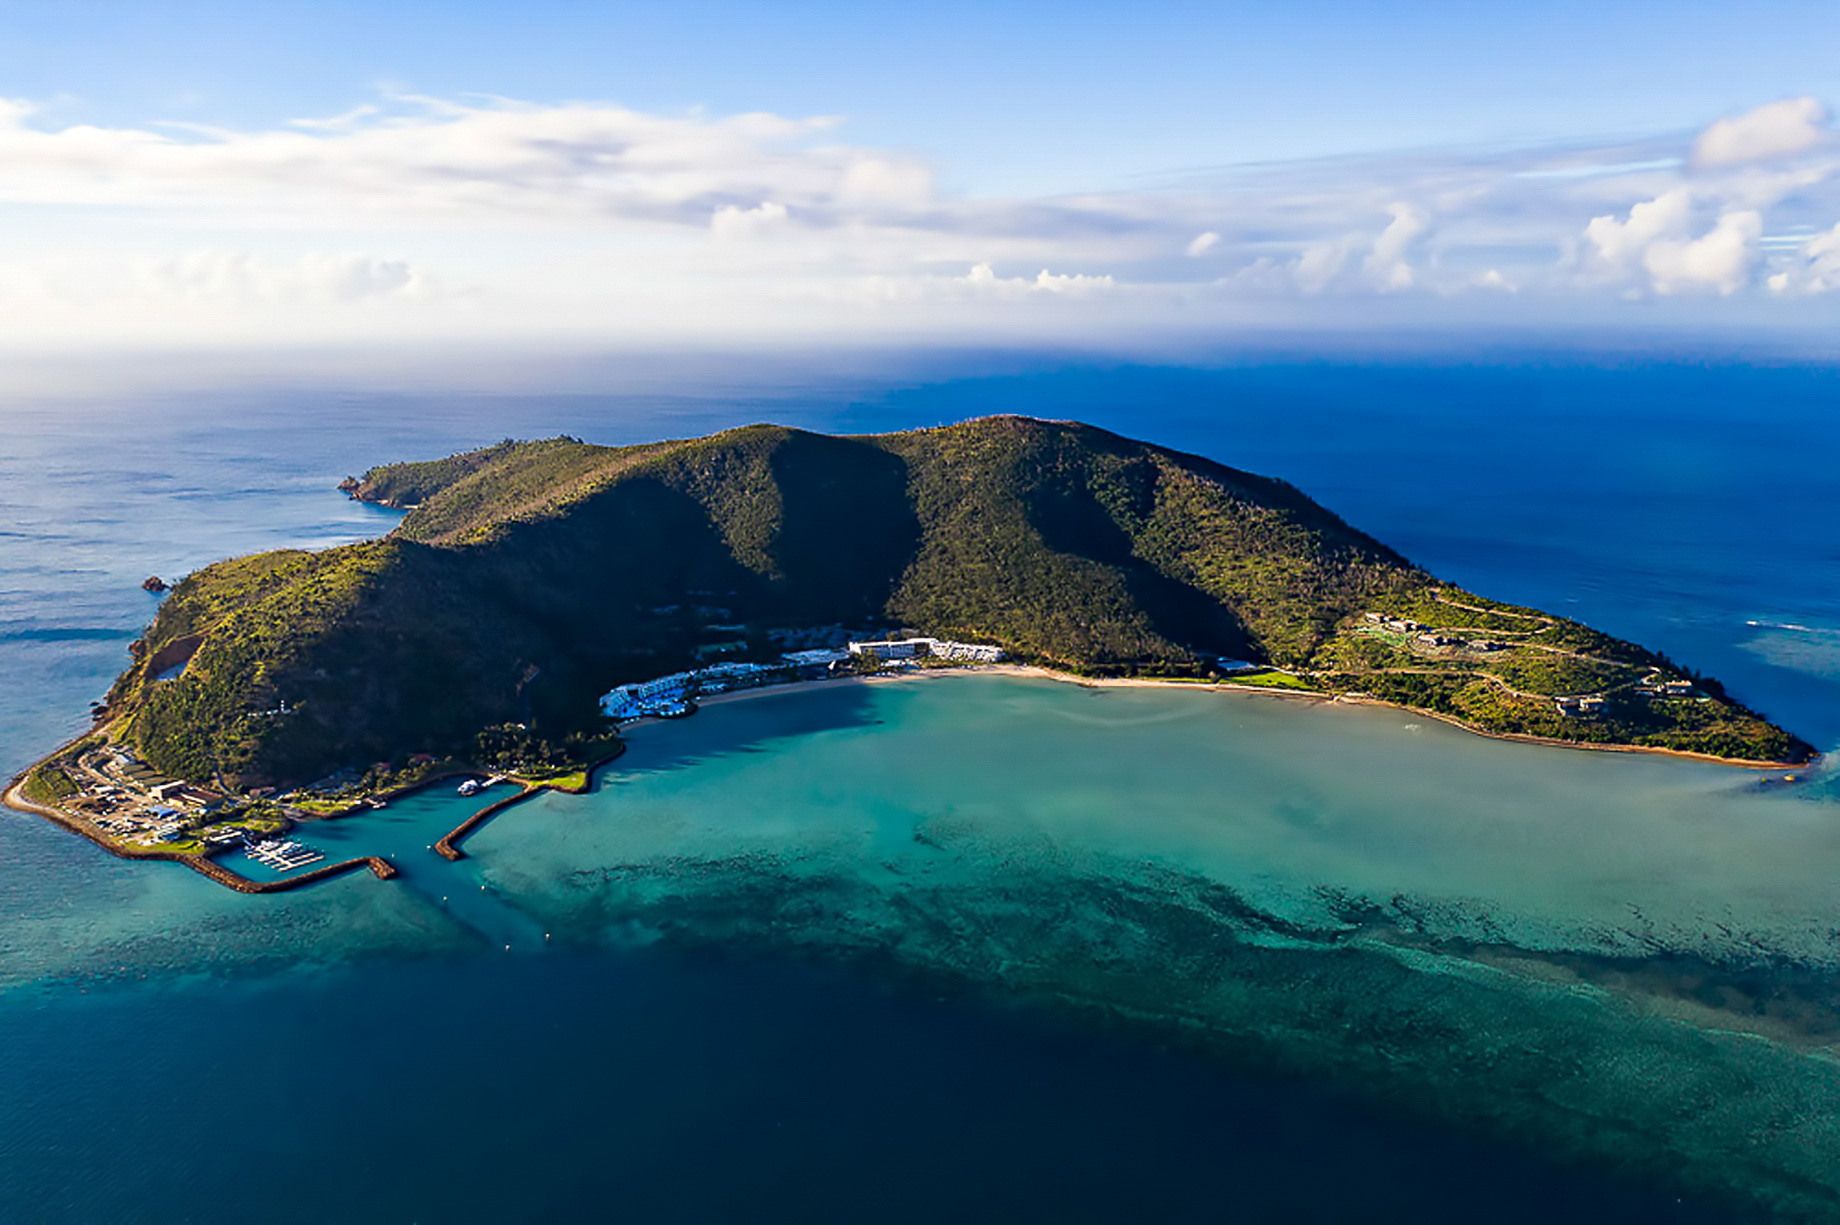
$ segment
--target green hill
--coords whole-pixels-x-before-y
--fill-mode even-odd
[[[842,438],[765,425],[708,437],[610,449],[567,439],[507,443],[442,460],[381,466],[344,486],[356,497],[413,509],[387,538],[314,553],[285,551],[215,563],[175,587],[110,696],[111,726],[168,775],[242,783],[302,781],[340,766],[464,748],[484,727],[520,721],[550,739],[597,728],[596,697],[615,684],[688,666],[713,638],[737,639],[765,654],[770,631],[832,625],[861,629],[905,627],[999,643],[1019,658],[1097,675],[1208,675],[1218,657],[1261,661],[1297,672],[1296,684],[1411,703],[1490,729],[1586,741],[1651,744],[1753,759],[1798,759],[1808,747],[1729,701],[1706,681],[1691,697],[1651,697],[1636,688],[1679,675],[1664,659],[1558,618],[1492,603],[1443,584],[1283,483],[1082,425],[1003,416],[933,430]],[[1378,625],[1370,613],[1491,635],[1493,647],[1429,646]],[[1606,694],[1601,710],[1562,714],[1553,699],[1585,689]]]

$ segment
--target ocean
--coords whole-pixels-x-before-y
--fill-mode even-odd
[[[175,866],[124,864],[32,817],[0,822],[0,1217],[31,1221],[632,1219],[1197,1221],[1273,1219],[1728,1220],[1769,1212],[1840,1216],[1834,920],[1840,885],[1840,800],[1831,773],[1789,788],[1714,766],[1493,743],[1391,713],[1251,698],[953,678],[748,699],[643,733],[591,794],[523,805],[479,832],[459,865],[425,851],[465,802],[434,791],[306,840],[396,858],[399,881],[353,876],[286,896],[242,898]],[[975,378],[938,368],[732,393],[504,397],[266,390],[0,407],[0,764],[9,774],[81,727],[155,605],[138,583],[263,547],[331,545],[388,530],[392,513],[348,501],[332,486],[369,465],[525,435],[626,442],[770,419],[819,429],[884,430],[1002,411],[1077,418],[1285,479],[1431,570],[1486,595],[1558,610],[1686,662],[1822,748],[1840,747],[1840,375],[1828,368],[1523,358],[1486,364],[1271,362],[1182,369],[1038,362]]]

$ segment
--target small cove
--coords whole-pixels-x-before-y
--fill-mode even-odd
[[[433,845],[474,812],[516,794],[515,789],[503,783],[467,797],[456,794],[455,780],[442,780],[388,801],[384,807],[347,816],[301,822],[286,836],[322,853],[326,859],[312,868],[349,859],[373,856],[387,861],[398,873],[388,884],[401,884],[489,942],[533,951],[544,943],[543,933],[513,908],[504,905],[480,879],[479,873],[464,859],[451,862],[436,852]],[[282,881],[303,871],[283,872],[233,851],[218,857],[228,869],[256,881]],[[305,888],[323,887],[323,882],[314,882]]]

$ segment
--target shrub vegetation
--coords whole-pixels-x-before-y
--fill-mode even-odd
[[[1622,701],[1600,721],[1561,718],[1550,702],[1518,698],[1482,675],[1533,695],[1629,686],[1662,658],[1562,619],[1484,599],[1443,584],[1284,483],[1078,424],[999,416],[943,428],[872,437],[836,437],[758,425],[703,438],[609,449],[570,438],[504,443],[442,460],[377,467],[346,486],[356,496],[413,508],[387,538],[318,552],[285,550],[216,563],[184,579],[167,599],[109,698],[114,725],[164,774],[236,784],[290,784],[419,752],[559,770],[604,733],[595,699],[613,685],[692,665],[714,622],[745,625],[751,650],[765,650],[765,626],[906,627],[1000,644],[1014,655],[1093,675],[1207,676],[1215,656],[1262,661],[1302,673],[1313,687],[1361,692],[1453,714],[1485,727],[1785,759],[1806,748],[1707,685],[1708,703]],[[1367,610],[1500,638],[1508,647],[1489,656],[1420,647],[1362,629]],[[156,680],[175,659],[188,661],[182,676]]]

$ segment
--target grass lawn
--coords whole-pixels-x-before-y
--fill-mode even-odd
[[[1289,673],[1273,670],[1238,674],[1226,678],[1224,683],[1268,688],[1313,691],[1314,687],[1306,681]]]

